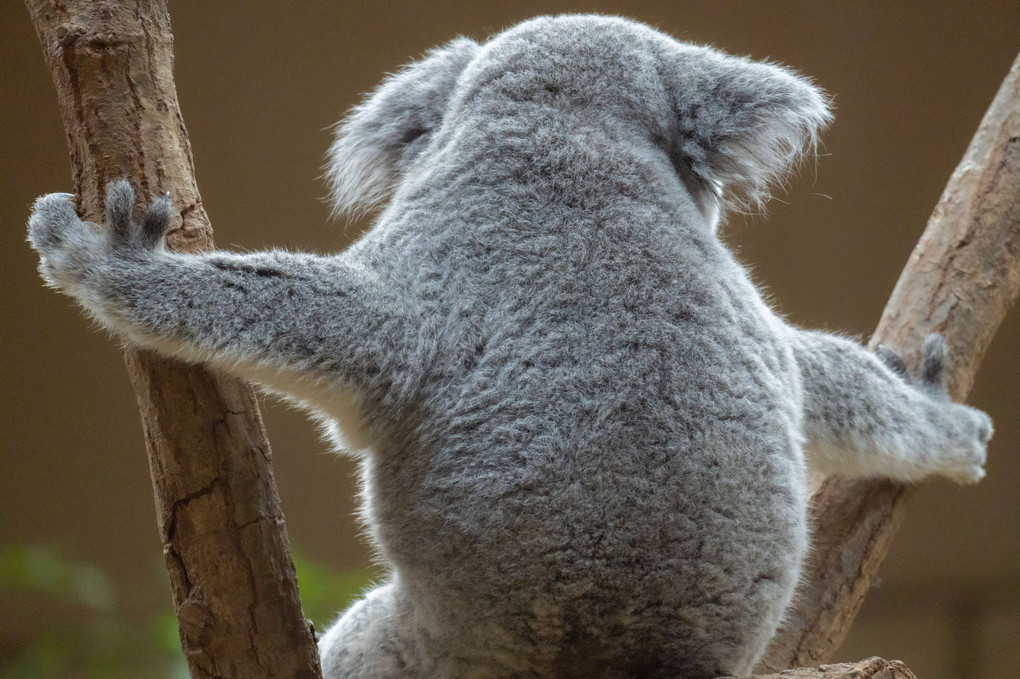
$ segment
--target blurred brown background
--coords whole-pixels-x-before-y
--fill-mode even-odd
[[[784,63],[812,76],[835,100],[837,118],[817,158],[770,208],[769,219],[731,218],[726,237],[792,322],[868,336],[930,212],[1020,45],[1020,2],[932,1],[922,3],[717,2],[334,2],[180,2],[172,5],[180,102],[192,141],[199,183],[220,247],[338,250],[357,234],[358,228],[329,223],[318,172],[332,124],[383,76],[426,49],[460,34],[478,38],[540,13],[594,11],[632,16],[681,38]],[[68,299],[42,288],[23,231],[31,200],[39,194],[71,189],[68,158],[52,85],[24,7],[12,0],[0,1],[0,461],[0,544],[48,545],[103,567],[123,588],[126,607],[140,611],[168,605],[138,414],[117,346],[85,321]],[[923,486],[840,658],[880,655],[903,659],[921,677],[1020,677],[1020,511],[1017,419],[1020,315],[1014,314],[1000,331],[983,366],[970,402],[990,412],[998,425],[985,482],[970,489],[935,480]],[[269,400],[265,412],[292,543],[305,555],[339,569],[365,567],[369,560],[355,520],[351,462],[330,455],[304,416]],[[0,590],[0,656],[72,612]]]

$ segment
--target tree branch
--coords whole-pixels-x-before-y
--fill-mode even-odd
[[[758,675],[745,679],[916,679],[915,675],[899,661],[888,661],[877,657],[873,657],[859,662],[824,665],[817,667],[807,667],[784,671],[778,674]],[[731,677],[723,677],[722,679],[740,679]]]
[[[1020,293],[1020,57],[1017,58],[988,110],[965,155],[948,184],[889,301],[871,341],[872,348],[880,343],[906,350],[914,359],[928,333],[941,332],[948,344],[951,363],[946,376],[950,396],[963,401],[972,385],[981,360],[1006,312]],[[844,639],[905,512],[912,488],[887,481],[834,478],[827,480],[813,498],[814,543],[795,604],[759,666],[759,673],[826,661],[836,651]]]
[[[297,677],[311,679],[321,676],[314,635],[302,615],[293,565],[270,461],[271,454],[253,391],[247,384],[146,352],[128,349],[125,358],[141,411],[161,534],[184,651],[193,677]],[[103,221],[105,184],[113,179],[128,176],[143,204],[168,189],[182,213],[168,239],[171,248],[182,252],[212,249],[211,229],[196,186],[190,145],[179,109],[173,77],[172,37],[166,3],[160,0],[26,0],[54,79],[71,157],[74,185],[80,210],[90,221]]]

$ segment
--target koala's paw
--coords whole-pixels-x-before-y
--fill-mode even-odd
[[[939,433],[941,451],[931,451],[939,456],[936,467],[941,474],[959,483],[975,483],[985,476],[984,468],[987,446],[993,434],[992,421],[986,414],[972,407],[950,402],[944,382],[947,349],[945,340],[939,334],[931,334],[926,338],[922,348],[920,365],[917,371],[910,372],[898,351],[880,345],[875,352],[886,366],[916,388],[925,393],[934,405],[933,412],[934,423]]]
[[[964,412],[957,413],[957,438],[958,442],[957,455],[950,460],[951,463],[944,473],[953,480],[962,483],[975,483],[984,477],[984,463],[987,453],[988,443],[994,430],[991,425],[991,418],[980,411],[966,406],[955,406]]]
[[[72,293],[113,259],[152,250],[160,244],[174,217],[174,211],[167,195],[151,203],[140,226],[132,222],[134,191],[125,179],[108,184],[106,202],[106,230],[80,219],[75,208],[72,194],[50,194],[36,200],[28,227],[28,240],[40,256],[40,272],[50,285]]]
[[[119,180],[108,185],[106,206],[107,228],[111,246],[115,249],[132,249],[151,250],[162,244],[164,236],[169,229],[176,215],[168,193],[153,201],[148,207],[140,224],[135,224],[132,219],[132,211],[134,203],[134,192],[127,180]]]
[[[981,411],[965,405],[947,403],[945,417],[946,438],[950,448],[946,451],[941,473],[945,476],[959,483],[974,483],[981,480],[985,475],[984,467],[986,460],[987,446],[992,437],[994,431],[991,419]]]
[[[28,240],[40,256],[39,270],[45,280],[52,286],[63,289],[73,289],[89,271],[90,263],[101,247],[101,236],[93,227],[79,218],[70,194],[57,193],[36,199],[28,227]]]

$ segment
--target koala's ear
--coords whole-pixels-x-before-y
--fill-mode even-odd
[[[470,39],[459,38],[426,54],[422,59],[407,66],[389,78],[337,125],[335,139],[327,155],[325,175],[330,188],[334,214],[358,213],[371,208],[386,199],[397,181],[399,174],[425,145],[430,134],[441,122],[460,75],[479,50],[478,44]]]
[[[665,62],[663,76],[679,117],[678,149],[694,173],[719,192],[724,207],[761,208],[770,196],[770,187],[783,179],[805,152],[814,151],[818,133],[831,119],[827,97],[807,79],[783,67],[727,55],[709,48],[681,44],[678,56],[675,51]]]

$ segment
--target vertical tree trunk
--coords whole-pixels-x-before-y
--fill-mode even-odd
[[[1018,56],[988,110],[965,155],[950,180],[887,305],[871,343],[907,349],[915,359],[925,336],[939,331],[947,340],[951,362],[946,374],[950,396],[963,401],[971,387],[981,360],[1006,312],[1020,294],[1020,60]],[[912,491],[910,487],[884,480],[828,479],[813,499],[814,544],[796,603],[758,668],[760,672],[817,664],[830,658],[844,639],[901,520]]]
[[[125,357],[142,416],[161,534],[184,651],[193,677],[287,677],[310,679],[321,676],[314,636],[301,611],[295,575],[271,465],[271,452],[252,389],[247,384],[146,352],[128,349]],[[157,195],[168,190],[181,215],[168,239],[171,249],[194,252],[213,248],[211,229],[197,189],[189,141],[178,106],[173,76],[172,36],[166,2],[159,0],[26,0],[53,76],[68,142],[79,209],[88,220],[103,220],[105,185],[111,180],[127,176],[136,188],[140,209]]]

